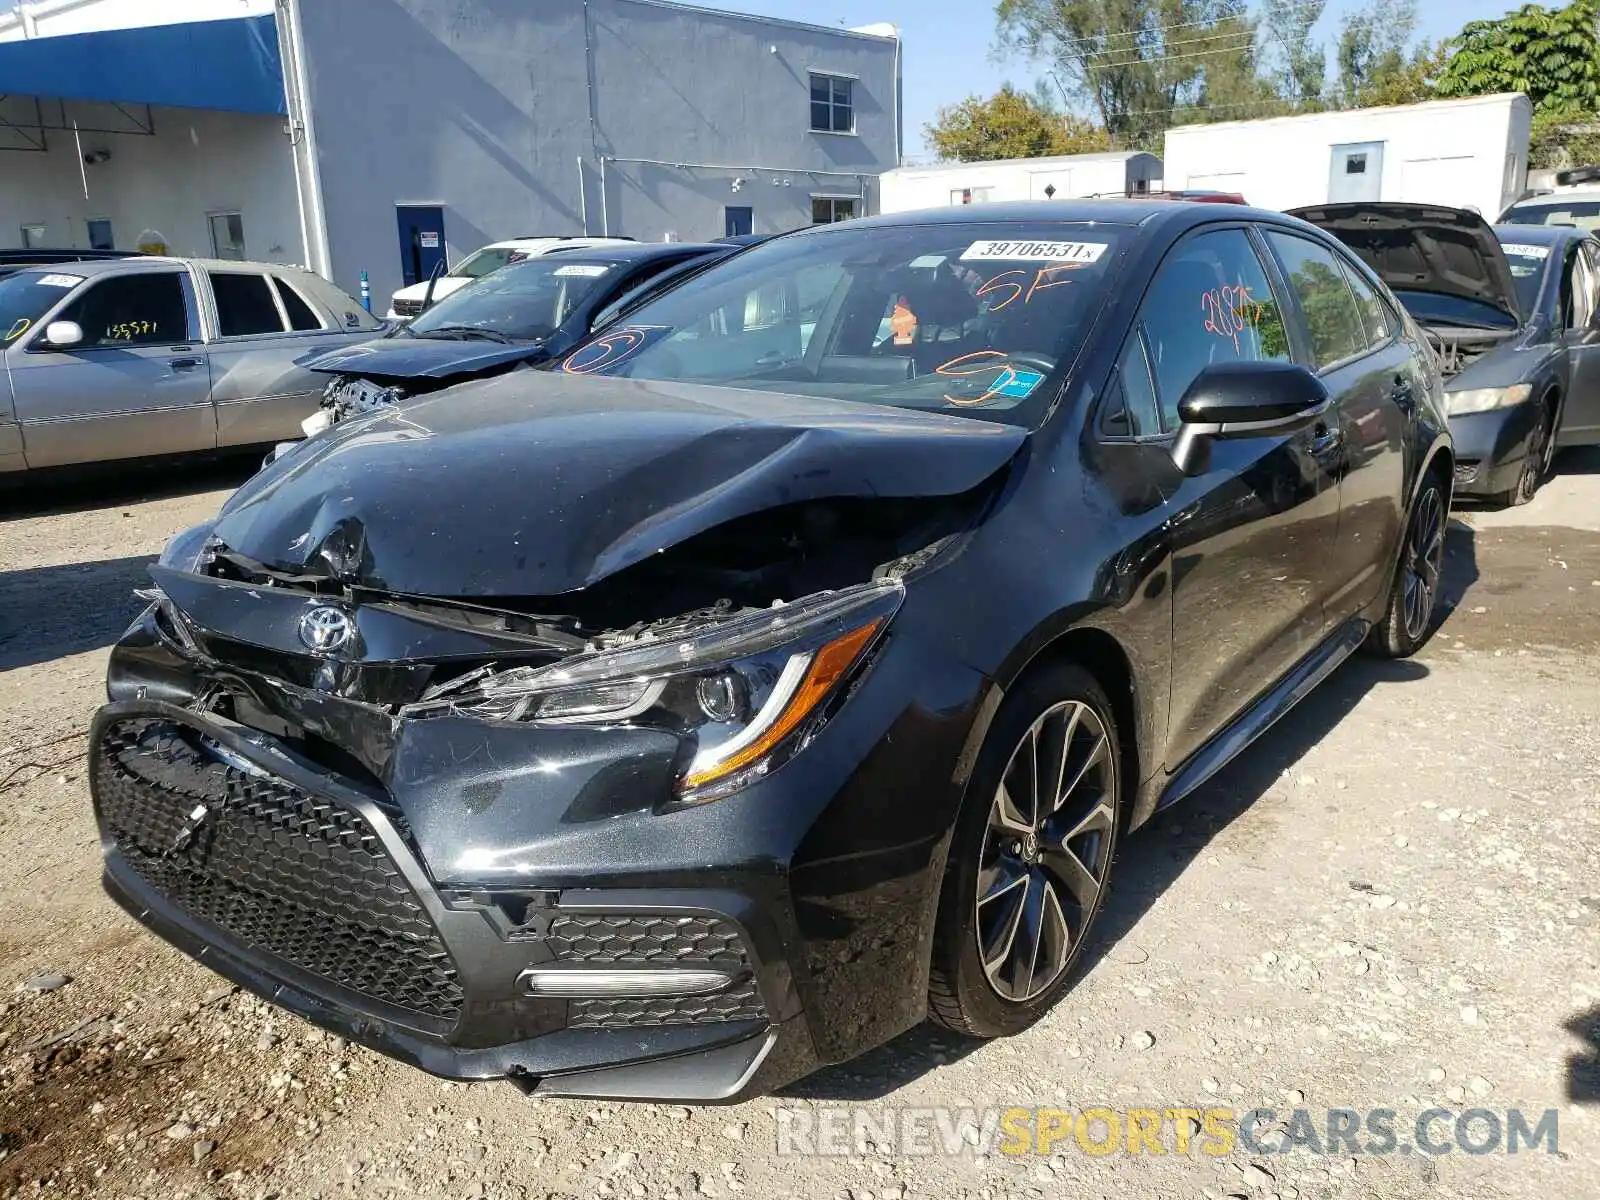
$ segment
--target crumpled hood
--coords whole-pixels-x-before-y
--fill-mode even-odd
[[[442,378],[457,374],[474,373],[521,360],[541,361],[546,355],[542,347],[529,343],[507,345],[487,340],[463,340],[411,337],[402,335],[344,347],[310,358],[299,364],[313,371],[389,379],[424,378]]]
[[[1357,202],[1292,209],[1289,214],[1319,227],[1341,240],[1368,264],[1391,289],[1435,294],[1478,302],[1500,310],[1520,324],[1522,320],[1514,279],[1494,229],[1477,213],[1442,206],[1418,204]]]
[[[951,496],[974,487],[1012,459],[1029,435],[1019,427],[952,415],[722,387],[517,372],[344,423],[263,469],[225,504],[214,533],[231,549],[277,569],[335,575],[348,583],[406,593],[445,596],[545,596],[576,590],[727,520],[784,504],[831,497]]]

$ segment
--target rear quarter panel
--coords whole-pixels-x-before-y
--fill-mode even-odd
[[[244,446],[301,437],[300,423],[315,410],[329,376],[305,368],[300,363],[333,350],[372,339],[370,330],[351,333],[329,330],[313,333],[277,334],[254,337],[219,339],[208,346],[219,446]]]

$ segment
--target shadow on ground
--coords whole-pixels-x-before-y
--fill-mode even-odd
[[[1090,943],[1075,971],[1081,978],[1122,942],[1145,914],[1222,830],[1244,813],[1377,687],[1419,680],[1429,675],[1427,666],[1416,660],[1395,661],[1356,655],[1197,792],[1172,810],[1173,820],[1163,816],[1127,838],[1119,849],[1114,881]],[[826,1101],[868,1101],[883,1098],[935,1068],[968,1055],[982,1044],[926,1023],[856,1060],[820,1071],[785,1090],[784,1095]],[[1436,618],[1442,625],[1479,579],[1473,529],[1456,522],[1449,529]],[[1073,1004],[1070,992],[1061,1003]]]
[[[56,565],[0,572],[0,671],[36,664],[111,645],[142,607],[132,589],[150,584],[148,569],[155,557],[145,555],[91,562]]]
[[[9,485],[0,489],[0,521],[20,517],[39,517],[95,510],[205,492],[237,488],[261,467],[261,455],[254,451],[248,456],[232,456],[220,459],[179,462],[144,462],[58,472],[43,471],[4,481]]]

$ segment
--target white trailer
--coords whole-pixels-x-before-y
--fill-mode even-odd
[[[1490,220],[1522,192],[1527,169],[1531,108],[1528,97],[1515,93],[1397,106],[1175,127],[1165,133],[1165,186],[1172,189],[1206,188],[1241,193],[1251,205],[1278,210],[1339,201],[1404,201],[1476,208]]]
[[[927,167],[900,167],[880,175],[880,210],[885,213],[985,202],[1079,198],[1096,195],[1119,195],[1148,191],[1162,176],[1162,160],[1149,153],[1131,151],[945,164]]]

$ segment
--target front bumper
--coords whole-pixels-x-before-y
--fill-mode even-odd
[[[323,1027],[440,1076],[461,1079],[507,1078],[538,1093],[699,1102],[738,1101],[865,1051],[925,1017],[928,948],[966,742],[987,690],[981,676],[933,658],[919,643],[887,644],[839,717],[803,753],[748,790],[713,803],[663,810],[672,761],[651,730],[532,730],[445,716],[380,728],[373,709],[235,669],[228,673],[301,731],[293,738],[196,710],[195,696],[224,673],[175,656],[144,615],[112,652],[109,703],[91,728],[91,779],[110,895],[151,929],[232,980]],[[722,994],[637,1003],[528,996],[520,973],[542,965],[657,966],[665,957],[676,967],[715,963],[731,977]],[[384,962],[404,952],[422,978],[443,962],[457,997],[441,1005],[431,993],[394,995],[394,977],[368,962],[306,961],[301,945],[343,946],[393,934],[395,903],[405,943],[382,942]],[[224,861],[222,899],[172,875],[170,858],[199,877],[218,873],[196,856],[268,801],[267,832],[244,830],[247,846]],[[129,770],[159,780],[163,793],[142,806],[137,822],[118,814],[117,773]],[[360,766],[330,767],[330,748],[380,745],[388,765],[380,778]],[[128,726],[167,725],[178,743],[130,750]],[[218,778],[231,789],[187,836],[183,821]],[[218,761],[186,766],[212,782],[174,777],[174,761],[199,747]],[[304,830],[335,830],[330,846],[290,853]],[[585,920],[625,927],[600,941],[568,928]],[[372,870],[380,877],[380,921],[372,917]],[[699,922],[682,939],[662,922]],[[352,864],[347,842],[377,852]],[[238,863],[271,865],[287,882]],[[122,746],[114,772],[106,748]]]
[[[1455,496],[1489,497],[1507,492],[1515,486],[1522,470],[1529,440],[1541,411],[1539,400],[1529,401],[1485,412],[1448,417],[1448,425],[1454,442],[1456,459]]]

